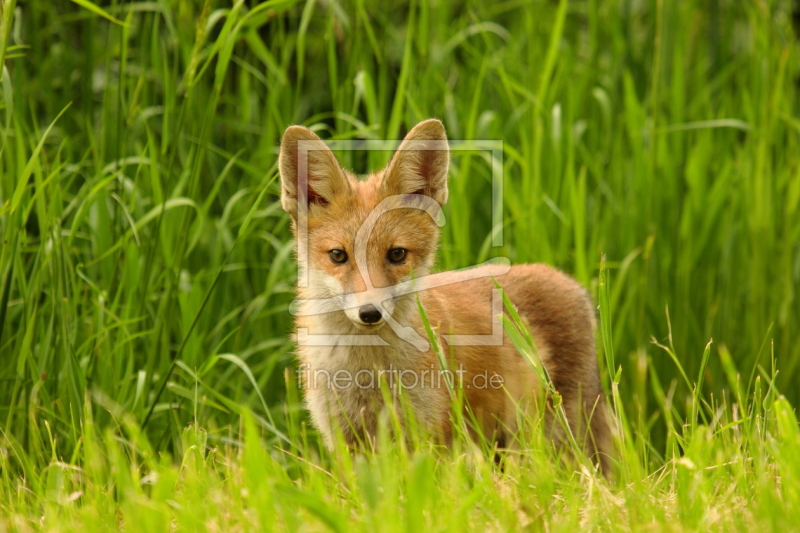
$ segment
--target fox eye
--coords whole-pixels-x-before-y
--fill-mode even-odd
[[[328,252],[331,261],[338,264],[342,264],[347,262],[348,257],[346,252],[342,250],[338,249],[333,249]]]
[[[389,262],[397,264],[402,262],[405,260],[407,252],[406,249],[400,248],[396,248],[389,251],[388,256]]]

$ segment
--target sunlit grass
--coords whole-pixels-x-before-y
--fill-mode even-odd
[[[800,304],[800,129],[797,30],[789,2],[542,1],[399,3],[269,1],[59,2],[2,0],[0,55],[5,64],[0,88],[0,530],[92,530],[443,530],[791,530],[800,520],[800,434],[792,406],[798,403]],[[440,449],[423,436],[353,455],[340,444],[328,452],[308,422],[295,381],[290,313],[295,274],[288,216],[279,208],[276,157],[281,133],[289,124],[304,123],[327,139],[397,139],[419,119],[442,118],[450,138],[503,140],[504,245],[491,248],[491,168],[482,152],[454,153],[439,268],[457,268],[502,255],[516,262],[542,261],[562,268],[588,287],[599,307],[598,354],[611,407],[619,422],[617,470],[611,483],[597,477],[580,461],[560,461],[533,423],[520,450],[497,467],[491,445],[458,438],[453,450]],[[345,164],[361,174],[385,164],[389,152],[342,153]]]

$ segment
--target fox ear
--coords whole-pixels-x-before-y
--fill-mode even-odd
[[[347,193],[350,185],[337,159],[324,142],[313,132],[302,126],[290,126],[284,133],[281,143],[279,159],[279,169],[281,177],[281,201],[283,209],[297,221],[298,204],[304,202],[309,206],[314,205],[327,206],[336,196]],[[303,142],[298,145],[299,141],[310,141]]]
[[[446,203],[448,194],[447,183],[449,164],[449,149],[443,124],[437,119],[428,119],[418,124],[409,132],[392,158],[385,172],[381,189],[383,196],[403,194],[423,194],[431,197],[442,206]]]

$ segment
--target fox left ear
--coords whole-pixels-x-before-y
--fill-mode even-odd
[[[442,206],[446,203],[448,194],[447,181],[450,155],[444,126],[439,120],[429,119],[419,123],[409,132],[392,158],[384,174],[381,190],[383,196],[403,194],[423,194],[431,197]]]
[[[325,207],[338,196],[347,194],[350,190],[348,180],[335,156],[322,140],[313,132],[302,126],[291,126],[285,131],[281,143],[279,159],[279,166],[281,178],[281,200],[283,209],[296,221],[298,216],[298,204],[304,203],[310,207],[314,205]],[[306,150],[302,158],[300,154],[299,142],[305,142]]]

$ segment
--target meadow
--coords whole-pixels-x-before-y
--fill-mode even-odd
[[[787,0],[504,0],[498,1],[226,0],[89,1],[1,0],[0,41],[0,235],[0,531],[576,531],[791,531],[800,525],[800,434],[795,407],[800,401],[800,301],[800,4]],[[326,139],[400,139],[418,120],[441,118],[451,140],[502,140],[502,246],[493,246],[492,163],[482,151],[454,153],[438,269],[453,269],[497,257],[551,264],[577,277],[598,303],[598,356],[608,400],[618,420],[616,474],[606,481],[583,461],[561,462],[533,423],[521,448],[498,466],[488,444],[459,439],[444,450],[421,438],[395,443],[385,435],[377,451],[325,450],[303,407],[290,335],[296,270],[289,218],[280,208],[277,156],[281,133],[290,124],[305,124]],[[340,152],[346,165],[362,175],[385,164],[391,152]]]

